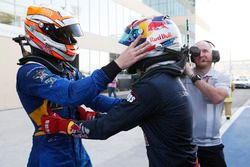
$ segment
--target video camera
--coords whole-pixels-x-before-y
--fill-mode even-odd
[[[201,50],[196,46],[191,46],[189,49],[189,56],[190,54],[189,58],[190,58],[192,62],[194,62],[194,58],[198,57],[199,55],[200,57]]]

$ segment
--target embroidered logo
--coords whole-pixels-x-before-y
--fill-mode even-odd
[[[45,70],[36,70],[36,72],[34,76],[31,78],[36,79],[40,79],[42,82],[44,79],[45,78],[49,75],[46,73],[45,74]]]
[[[50,85],[50,89],[51,88],[57,79],[53,77],[50,77],[49,74],[47,74],[45,70],[36,70],[36,72],[34,76],[32,78],[36,80],[36,79],[40,79],[42,83],[43,81],[45,84],[49,84]]]
[[[135,95],[133,91],[131,91],[128,95],[126,100],[131,103],[135,102],[137,100]]]
[[[56,78],[51,77],[49,78],[44,81],[44,83],[49,84],[50,84],[50,89],[52,87],[56,80]]]

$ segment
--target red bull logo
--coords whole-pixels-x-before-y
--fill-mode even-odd
[[[150,42],[154,42],[158,41],[172,37],[172,33],[170,32],[166,33],[168,34],[160,34],[156,37],[150,37],[149,40]]]
[[[148,27],[148,31],[158,30],[164,28],[168,29],[168,27],[163,23],[165,22],[159,21],[151,21],[153,22],[149,23]]]

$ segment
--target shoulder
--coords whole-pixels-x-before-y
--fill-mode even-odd
[[[170,89],[172,88],[179,87],[180,84],[182,84],[180,78],[180,77],[173,76],[166,73],[158,73],[153,75],[151,75],[153,76],[149,78],[148,81],[151,85],[160,89],[160,91],[166,87],[166,86]],[[191,80],[188,77],[184,79],[189,80]]]
[[[223,77],[224,78],[228,78],[229,80],[230,76],[230,75],[226,73],[213,69],[212,68],[209,72],[210,75],[215,78]]]
[[[225,82],[229,82],[230,84],[231,78],[230,80],[230,75],[226,73],[221,72],[216,70],[213,70],[211,74],[213,75],[211,76],[219,82],[220,81]]]
[[[157,73],[148,77],[141,79],[139,83],[134,86],[139,87],[139,89],[143,95],[147,93],[147,94],[151,94],[150,96],[160,97],[159,96],[160,93],[161,95],[162,91],[169,91],[165,89],[168,84],[170,86],[176,84],[176,79],[175,79],[171,76],[167,75],[163,73]]]
[[[135,85],[134,83],[133,88],[135,88],[137,92],[143,94],[143,95],[147,93],[153,93],[158,90],[156,90],[156,89],[158,77],[152,76],[149,77],[140,79],[139,80]]]
[[[46,69],[48,68],[43,65],[39,63],[34,62],[30,62],[28,63],[27,63],[23,65],[20,66],[19,71],[22,71],[35,69],[41,68]]]
[[[226,89],[228,91],[231,85],[231,79],[229,75],[230,74],[223,73],[219,71],[215,70],[213,70],[213,74],[212,76],[215,88],[216,87],[220,87]]]
[[[35,63],[31,62],[32,63],[28,63],[21,66],[18,70],[17,75],[18,79],[22,79],[36,76],[37,75],[46,75],[50,74],[51,76],[52,72],[48,70],[48,68],[43,65],[39,63]]]
[[[18,73],[21,73],[26,72],[24,73],[30,72],[37,69],[47,69],[45,66],[39,63],[31,62],[32,63],[27,63],[23,65],[18,69]]]

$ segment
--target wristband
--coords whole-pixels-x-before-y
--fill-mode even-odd
[[[190,78],[192,82],[195,83],[197,81],[202,79],[202,77],[198,74],[193,74],[193,76],[192,74]]]

